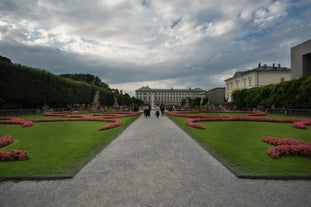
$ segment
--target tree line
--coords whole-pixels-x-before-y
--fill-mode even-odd
[[[235,91],[232,95],[233,99],[233,105],[239,108],[252,108],[256,107],[269,108],[274,107],[281,108],[304,109],[311,109],[311,76],[307,76],[297,80],[293,80],[284,82],[277,84],[273,84],[265,86],[248,89],[239,90]]]
[[[12,63],[8,58],[0,56],[0,109],[19,108],[40,108],[46,104],[51,107],[64,107],[69,104],[82,104],[86,105],[92,102],[96,90],[99,90],[99,101],[102,105],[111,106],[114,104],[114,97],[117,97],[118,103],[121,105],[140,105],[141,101],[133,97],[132,98],[127,94],[120,93],[118,89],[111,89],[107,84],[103,82],[96,76],[88,74],[65,74],[59,76],[45,70],[30,67]]]

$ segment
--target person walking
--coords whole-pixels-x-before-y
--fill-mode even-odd
[[[144,110],[144,114],[146,118],[150,117],[150,113],[149,106],[145,106]]]
[[[157,104],[155,108],[156,111],[155,114],[158,120],[160,114],[160,110],[161,110],[159,105]]]

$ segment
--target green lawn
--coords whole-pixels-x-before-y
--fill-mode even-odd
[[[121,118],[123,125],[109,130],[99,131],[98,129],[103,126],[111,123],[105,122],[83,121],[36,123],[31,127],[23,128],[19,125],[14,125],[0,124],[0,136],[8,134],[12,135],[15,140],[12,144],[0,149],[2,150],[19,149],[26,150],[29,154],[29,160],[24,161],[4,162],[0,162],[0,179],[14,179],[59,178],[72,177],[91,159],[115,138],[131,123],[139,116]],[[33,116],[30,118],[38,118]]]
[[[283,157],[276,159],[272,158],[267,154],[267,150],[273,146],[262,141],[262,136],[274,136],[280,138],[290,137],[311,142],[311,126],[304,130],[291,127],[291,124],[285,123],[256,122],[238,121],[226,121],[198,122],[206,127],[206,129],[197,129],[184,125],[187,119],[184,118],[169,116],[174,121],[191,136],[203,147],[208,150],[211,154],[235,174],[239,177],[275,178],[311,178],[311,158],[309,157],[293,156]]]

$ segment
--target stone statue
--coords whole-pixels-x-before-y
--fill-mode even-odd
[[[118,105],[117,97],[115,95],[114,100],[113,108],[119,108],[119,103]]]
[[[99,110],[100,106],[100,104],[98,100],[99,100],[99,90],[97,90],[96,89],[95,94],[93,98],[93,101],[90,105],[90,110],[93,111]]]

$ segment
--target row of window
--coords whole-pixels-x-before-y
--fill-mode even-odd
[[[191,94],[193,95],[197,95],[197,93],[183,92],[154,92],[156,93],[150,92],[136,92],[136,94],[137,96],[142,95],[150,95],[154,94],[155,95],[170,95],[170,96],[174,95],[177,96],[175,95],[186,96],[190,96]]]
[[[252,81],[253,78],[251,77],[247,77],[249,78],[243,78],[242,81],[238,80],[233,81],[226,84],[226,89],[228,90],[232,90],[234,88],[238,88],[245,87],[243,88],[250,87],[252,87],[253,84]],[[248,82],[248,86],[247,85]]]
[[[154,101],[179,101],[183,98],[179,97],[156,97],[155,96]],[[149,96],[147,97],[145,96],[141,97],[137,97],[138,99],[146,101],[150,101],[153,99]]]

